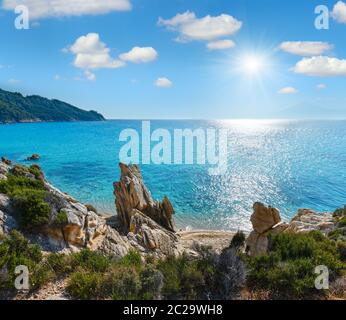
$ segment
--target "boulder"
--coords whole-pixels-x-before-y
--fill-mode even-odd
[[[118,216],[124,228],[125,232],[130,232],[130,227],[132,214],[134,209],[139,211],[156,222],[165,229],[169,231],[175,232],[175,226],[173,217],[174,211],[172,204],[166,196],[162,202],[156,201],[152,198],[151,194],[145,185],[138,166],[134,165],[127,166],[127,165],[120,163],[121,174],[120,181],[114,183],[114,192],[116,199],[116,207]]]
[[[333,231],[336,227],[336,223],[332,213],[317,213],[309,209],[300,209],[290,222],[291,223],[285,223],[273,224],[276,222],[281,220],[279,211],[273,208],[264,206],[263,204],[257,203],[254,206],[254,212],[251,218],[254,230],[250,234],[246,241],[247,249],[247,253],[251,256],[257,256],[267,252],[268,248],[268,235],[276,235],[284,232],[299,233],[305,233],[313,231],[319,231],[326,235],[331,231]]]
[[[33,154],[25,159],[27,160],[25,161],[36,161],[40,160],[40,155],[38,154]]]
[[[279,211],[275,208],[273,208],[269,206],[268,207],[261,203],[257,202],[252,206],[254,211],[251,217],[251,221],[253,226],[253,228],[256,232],[260,234],[265,232],[271,229],[272,227],[281,222],[281,219]]]
[[[121,236],[119,232],[113,228],[109,226],[107,226],[107,231],[106,229],[105,235],[100,244],[98,247],[99,251],[112,256],[116,258],[121,258],[123,257],[133,248],[128,240],[126,236]]]
[[[261,234],[256,231],[252,231],[248,237],[246,241],[247,250],[246,250],[248,255],[253,256],[257,256],[263,254],[267,252],[269,242],[268,238],[266,234]]]
[[[180,249],[178,246],[178,239],[177,235],[173,231],[169,231],[141,212],[135,209],[131,213],[130,230],[130,234],[129,238],[135,238],[139,246],[143,247],[144,250],[139,249],[144,252],[148,251],[155,251],[158,256],[172,255],[176,255]]]

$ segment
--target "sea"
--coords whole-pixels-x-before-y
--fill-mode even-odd
[[[139,164],[145,182],[155,199],[161,199],[167,195],[175,208],[175,220],[180,229],[244,230],[248,232],[251,228],[250,219],[253,203],[259,201],[278,208],[283,219],[287,221],[293,217],[299,208],[309,208],[319,211],[332,211],[346,204],[346,121],[262,120],[154,120],[150,121],[151,130],[161,129],[170,132],[174,143],[174,130],[216,130],[227,129],[227,168],[221,175],[211,175],[209,169],[213,166],[209,163],[155,164]],[[126,142],[120,140],[121,133],[129,129],[133,132],[138,132],[140,145],[143,122],[139,120],[110,120],[103,122],[79,122],[31,123],[0,125],[0,155],[22,164],[32,164],[24,160],[33,153],[39,153],[41,158],[37,163],[42,167],[48,180],[61,190],[70,194],[82,202],[93,205],[102,213],[116,214],[113,191],[113,182],[118,181],[120,176],[119,163],[119,155]],[[152,147],[158,142],[151,141]]]

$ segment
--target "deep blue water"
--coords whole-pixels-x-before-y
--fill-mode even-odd
[[[216,229],[249,229],[252,204],[256,201],[261,201],[278,207],[285,219],[293,216],[298,208],[311,208],[321,211],[333,210],[346,204],[346,121],[286,121],[262,120],[256,121],[151,121],[152,128],[180,129],[189,128],[229,128],[228,172],[221,176],[208,176],[208,165],[142,165],[142,171],[145,181],[155,198],[160,199],[168,195],[177,211],[176,218],[179,227],[191,226],[195,228]],[[0,154],[20,163],[30,154],[39,153],[42,157],[39,163],[45,171],[47,178],[59,188],[84,202],[93,204],[104,212],[115,213],[112,183],[119,179],[119,149],[123,144],[118,141],[120,130],[127,128],[141,129],[141,121],[106,121],[108,122],[72,123],[47,123],[0,125]]]

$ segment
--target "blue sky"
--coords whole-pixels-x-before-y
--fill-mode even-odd
[[[59,8],[48,7],[51,0],[3,0],[0,12],[0,87],[8,90],[60,99],[85,109],[95,109],[109,118],[161,119],[172,118],[218,119],[225,118],[284,118],[288,117],[327,118],[346,117],[346,40],[346,5],[343,1],[307,0],[276,1],[272,0],[115,0],[107,1],[85,0],[86,5],[73,6],[73,0],[59,0]],[[15,14],[12,8],[24,2],[30,10],[30,30],[17,30],[14,26]],[[325,5],[330,9],[329,30],[317,30],[314,24],[316,16],[314,10],[317,5]],[[47,6],[40,11],[32,4],[41,2]]]

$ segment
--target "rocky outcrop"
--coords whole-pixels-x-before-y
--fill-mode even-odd
[[[40,155],[38,154],[33,154],[25,159],[27,160],[25,161],[36,161],[40,160]]]
[[[282,223],[281,220],[279,210],[257,203],[254,206],[254,212],[251,217],[251,221],[254,229],[246,240],[247,252],[250,256],[257,256],[267,252],[269,241],[269,235],[276,235],[284,232],[299,233],[305,233],[316,230],[321,232],[326,235],[336,228],[336,223],[332,213],[317,213],[309,209],[300,209],[293,219],[288,223]]]
[[[268,207],[261,203],[256,202],[253,207],[254,211],[250,219],[254,230],[250,234],[246,241],[247,250],[248,254],[252,256],[256,256],[266,252],[268,247],[269,240],[268,239],[269,234],[276,234],[284,231],[287,227],[286,223],[281,223],[281,217],[278,209],[268,206]]]
[[[104,219],[93,212],[88,210],[86,206],[80,203],[68,195],[57,189],[47,182],[44,183],[48,194],[46,200],[49,204],[51,209],[50,222],[43,231],[50,236],[54,243],[54,240],[61,245],[81,247],[86,247],[93,248],[99,239],[97,238],[104,236],[106,231],[106,223]],[[66,221],[63,226],[56,226],[55,221],[57,214],[63,212],[66,216]]]
[[[130,231],[131,221],[134,209],[153,220],[168,231],[175,232],[175,226],[173,217],[174,211],[172,204],[166,196],[162,202],[156,201],[153,199],[149,191],[145,185],[138,166],[136,165],[132,165],[128,166],[124,164],[120,164],[121,174],[120,181],[115,183],[114,184],[114,192],[116,199],[116,207],[118,216],[126,232]]]
[[[121,165],[121,178],[119,183],[115,183],[116,206],[118,210],[118,219],[110,219],[96,213],[92,206],[84,205],[69,195],[52,186],[41,174],[32,174],[27,167],[16,165],[9,165],[0,161],[0,179],[7,179],[8,174],[21,175],[29,179],[42,181],[45,194],[44,200],[48,203],[50,209],[48,222],[33,233],[26,231],[25,236],[33,243],[38,243],[44,251],[63,252],[73,252],[85,248],[100,251],[117,258],[122,257],[132,250],[137,250],[144,255],[149,254],[159,257],[180,254],[182,250],[179,244],[178,237],[174,231],[174,208],[166,196],[162,202],[154,201],[144,183],[138,167]],[[5,234],[18,227],[15,217],[19,217],[21,213],[17,212],[8,196],[0,193],[0,235]]]
[[[267,207],[263,204],[258,202],[256,202],[253,206],[254,213],[252,214],[251,219],[250,219],[253,226],[254,231],[255,231],[260,234],[261,234],[269,230],[274,226],[281,222],[281,219],[280,214],[278,209],[271,207]]]
[[[175,226],[173,217],[174,213],[174,209],[168,197],[165,197],[162,202],[156,201],[153,199],[150,192],[145,185],[138,166],[134,165],[128,166],[124,164],[120,164],[121,174],[120,181],[114,184],[114,192],[116,199],[116,207],[121,229],[123,230],[130,242],[131,246],[143,254],[150,253],[158,256],[175,255],[182,252],[182,248],[179,244],[178,236],[175,233]]]
[[[317,213],[309,209],[300,209],[296,215],[291,221],[286,231],[289,232],[299,233],[308,232],[315,230],[322,232],[323,234],[327,234],[331,231],[335,229],[335,221],[332,213]]]

